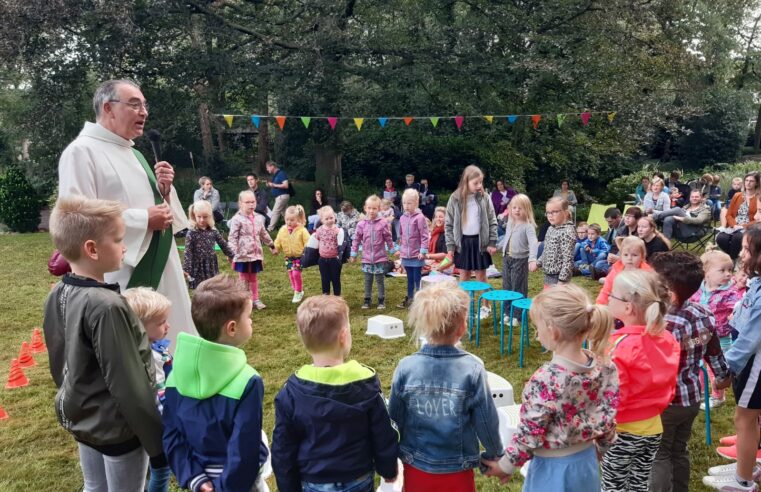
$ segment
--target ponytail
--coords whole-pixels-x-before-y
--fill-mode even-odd
[[[664,317],[666,313],[666,308],[665,303],[661,300],[656,301],[652,301],[647,307],[645,311],[646,332],[652,336],[660,335],[664,330],[666,325]]]
[[[646,326],[646,332],[652,336],[658,336],[665,330],[665,316],[669,307],[669,301],[670,297],[668,289],[656,273],[640,270],[622,271],[616,276],[612,290],[625,297],[626,302],[630,302],[636,310],[640,319]]]
[[[608,356],[609,338],[614,323],[614,319],[606,306],[597,305],[590,305],[586,308],[589,313],[589,329],[587,333],[587,337],[590,349],[599,359],[604,359]]]

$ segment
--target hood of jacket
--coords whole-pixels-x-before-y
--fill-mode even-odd
[[[365,413],[380,391],[379,381],[374,370],[356,361],[352,360],[340,365],[331,367],[316,367],[312,365],[303,366],[287,380],[286,389],[295,400],[299,402],[302,409],[310,408],[309,413],[321,417],[328,418],[332,421],[344,418],[354,418],[359,413]]]

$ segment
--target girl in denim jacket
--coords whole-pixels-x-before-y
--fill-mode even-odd
[[[410,309],[408,320],[415,327],[414,338],[423,337],[429,342],[416,353],[404,358],[395,369],[389,406],[390,417],[397,423],[400,436],[400,458],[404,464],[404,489],[419,492],[475,492],[474,470],[481,460],[479,442],[486,448],[482,458],[495,460],[504,454],[498,431],[498,414],[487,384],[486,370],[473,355],[454,347],[466,331],[469,298],[464,291],[441,283],[421,290],[416,295]]]

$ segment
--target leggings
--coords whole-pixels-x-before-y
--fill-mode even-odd
[[[422,267],[405,267],[407,275],[407,297],[410,302],[413,299],[415,292],[420,290],[421,281],[422,275]]]
[[[372,297],[372,292],[373,278],[377,286],[378,294],[378,303],[381,304],[385,302],[385,273],[379,273],[375,274],[364,272],[364,295],[365,301],[369,303]]]
[[[248,284],[250,290],[252,295],[252,300],[259,300],[258,279],[256,273],[239,273],[240,279]]]
[[[602,492],[620,491],[647,492],[649,478],[654,459],[660,445],[661,435],[640,436],[623,432],[618,434],[618,438],[611,448],[605,453],[602,463]]]
[[[330,295],[330,288],[332,283],[333,290],[333,294],[337,296],[341,295],[341,284],[340,279],[342,264],[338,258],[327,258],[319,257],[318,264],[321,278],[322,290],[323,294]]]
[[[290,281],[292,287],[295,292],[303,292],[303,287],[302,274],[300,270],[289,270],[288,273]]]

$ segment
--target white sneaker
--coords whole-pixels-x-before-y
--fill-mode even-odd
[[[607,277],[602,277],[598,279],[598,281],[600,284],[604,284],[605,282],[605,278]]]
[[[480,309],[479,315],[480,319],[485,319],[489,317],[491,312],[490,308],[487,306],[482,306]]]
[[[709,399],[710,406],[711,410],[718,407],[722,406],[725,402],[725,398],[716,398],[712,396]],[[701,411],[705,411],[705,402],[703,401],[700,405],[700,409]]]
[[[729,475],[733,477],[736,472],[737,468],[737,463],[730,463],[730,464],[715,466],[708,469],[708,476],[725,476]],[[757,481],[761,480],[761,466],[755,464],[753,471],[753,480]]]
[[[257,299],[253,301],[253,307],[258,310],[261,310],[266,308],[266,305],[261,301]]]
[[[704,476],[702,480],[703,484],[720,491],[729,492],[757,492],[759,487],[754,483],[747,487],[740,484],[736,479],[734,473],[730,475],[712,476]]]
[[[304,292],[302,291],[300,292],[296,292],[294,293],[294,297],[292,301],[294,303],[298,303],[302,301],[304,296]]]
[[[517,327],[520,326],[520,322],[521,321],[516,318],[514,318],[510,319],[510,318],[509,314],[504,316],[503,320],[505,325],[510,325],[511,323],[513,327]]]

